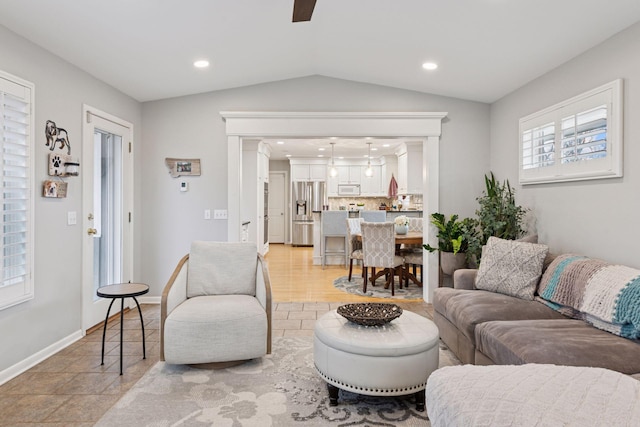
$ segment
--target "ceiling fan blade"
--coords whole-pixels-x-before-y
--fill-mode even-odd
[[[311,19],[316,2],[316,0],[294,0],[293,18],[291,22],[301,22],[310,21]]]

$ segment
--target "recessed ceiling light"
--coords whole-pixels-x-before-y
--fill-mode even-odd
[[[205,60],[198,60],[193,63],[194,67],[199,68],[206,68],[210,66],[209,61]]]
[[[390,147],[390,144],[383,144],[383,147]]]
[[[366,154],[362,157],[367,158],[370,156],[367,154]]]
[[[317,150],[321,151],[325,151],[325,148],[322,148],[322,147]]]
[[[345,159],[343,158],[345,157],[342,156],[338,157],[338,159]]]
[[[277,141],[278,146],[279,145],[283,145],[284,143],[284,141]]]
[[[334,140],[338,139],[338,137],[331,137],[328,139]]]
[[[371,148],[371,151],[376,151],[379,149],[375,148]]]
[[[286,154],[285,157],[291,157],[291,154]]]
[[[422,64],[422,67],[426,70],[434,70],[438,68],[438,66],[436,63],[432,62],[426,62]]]
[[[324,155],[320,154],[318,155],[316,156],[318,157],[324,157]]]

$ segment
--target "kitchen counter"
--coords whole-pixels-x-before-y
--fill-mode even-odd
[[[409,210],[393,211],[386,211],[388,219],[392,219],[398,216],[403,215],[410,217],[423,217],[423,210],[413,210]],[[360,210],[349,210],[349,218],[355,218],[359,217]],[[322,214],[322,211],[314,211],[314,214]]]

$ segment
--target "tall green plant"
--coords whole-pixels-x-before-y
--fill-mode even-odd
[[[515,191],[510,185],[509,181],[499,182],[491,171],[490,176],[485,175],[485,190],[482,196],[476,199],[480,206],[476,211],[477,219],[476,237],[477,241],[471,243],[472,247],[467,252],[468,256],[474,256],[479,262],[481,254],[481,248],[488,240],[492,236],[511,240],[519,238],[524,232],[522,225],[527,210],[515,203]]]
[[[505,239],[517,239],[524,233],[522,222],[527,210],[515,203],[515,192],[507,179],[502,183],[496,180],[492,171],[490,177],[485,174],[485,180],[486,190],[484,196],[477,198],[480,206],[476,213],[478,217],[482,238],[482,244],[486,244],[489,237],[493,236]]]
[[[462,222],[461,228],[464,241],[466,245],[466,249],[465,251],[467,264],[470,266],[477,266],[477,265],[482,248],[481,238],[479,230],[479,220],[472,218],[465,218]]]

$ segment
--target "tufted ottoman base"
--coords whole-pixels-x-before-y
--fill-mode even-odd
[[[416,410],[424,410],[425,404],[424,392],[428,376],[438,367],[438,330],[433,322],[417,314],[406,311],[401,316],[385,326],[375,327],[361,326],[347,321],[334,310],[326,314],[316,321],[314,333],[314,360],[317,371],[327,383],[331,405],[337,405],[339,389],[365,395],[380,396],[394,396],[416,394]]]

